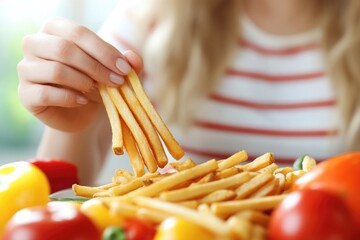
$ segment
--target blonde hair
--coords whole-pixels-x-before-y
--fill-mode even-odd
[[[157,25],[151,32],[143,31],[137,31],[146,35],[138,38],[147,40],[138,45],[143,46],[142,52],[147,71],[156,82],[155,101],[165,119],[169,121],[175,121],[184,126],[188,125],[198,102],[206,96],[218,82],[224,70],[231,59],[232,51],[235,45],[239,31],[239,9],[238,5],[240,1],[236,0],[157,0],[156,4],[150,6],[157,6],[151,12]]]
[[[139,32],[144,34],[138,38],[144,40],[138,44],[142,47],[142,52],[147,71],[156,82],[155,100],[160,110],[167,121],[176,121],[185,127],[190,121],[197,102],[213,90],[231,59],[240,31],[241,0],[154,0],[148,1],[151,10],[146,19],[142,18],[139,24]],[[346,137],[347,150],[360,150],[360,32],[360,0],[327,0],[321,1],[324,59],[327,72],[334,86],[341,123],[341,134]],[[155,27],[151,24],[144,25],[150,18],[156,23]]]
[[[344,1],[339,0],[335,1],[324,1],[323,39],[323,45],[325,56],[326,69],[335,90],[337,101],[338,111],[341,117],[341,132],[344,136],[346,141],[347,150],[360,150],[360,59],[360,1],[356,0],[350,0]]]

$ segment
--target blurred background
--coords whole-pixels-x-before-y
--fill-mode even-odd
[[[71,19],[86,26],[96,32],[112,9],[116,4],[116,0],[105,0],[101,1],[95,0],[0,0],[0,165],[9,162],[29,159],[34,157],[36,153],[36,148],[40,138],[43,129],[43,125],[28,113],[22,106],[19,101],[17,93],[18,78],[17,73],[16,66],[22,57],[22,52],[21,43],[24,36],[38,31],[46,20],[54,16],[65,17]]]

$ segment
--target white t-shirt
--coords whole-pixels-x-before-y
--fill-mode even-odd
[[[318,160],[322,160],[343,150],[336,120],[335,97],[331,84],[324,70],[320,41],[321,33],[317,30],[291,36],[276,36],[265,32],[258,28],[250,19],[243,17],[241,21],[242,27],[233,63],[226,69],[221,83],[201,105],[195,115],[195,122],[188,131],[184,132],[175,126],[171,130],[186,152],[187,156],[198,162],[213,159],[223,159],[240,150],[246,150],[251,158],[259,156],[267,152],[274,152],[277,164],[292,164],[297,157],[307,153]],[[102,37],[121,51],[128,49],[136,50],[135,28],[128,15],[128,8],[118,7],[99,33]]]

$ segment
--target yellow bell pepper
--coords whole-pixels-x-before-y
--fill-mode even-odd
[[[212,240],[216,239],[214,235],[202,227],[195,224],[187,220],[180,218],[175,217],[171,217],[164,220],[160,225],[153,240],[195,240],[201,239]]]
[[[82,204],[82,205],[79,210],[89,217],[98,228],[100,231],[104,231],[107,227],[112,226],[123,226],[124,220],[120,217],[110,212],[110,210],[98,199],[90,199]]]
[[[10,218],[18,211],[24,208],[35,206],[39,206],[46,205],[48,201],[48,197],[50,190],[48,180],[43,172],[29,162],[20,161],[0,166],[0,237],[5,225]]]

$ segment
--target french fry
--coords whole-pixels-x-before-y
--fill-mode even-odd
[[[261,156],[258,157],[249,163],[245,165],[244,166],[245,169],[249,171],[258,171],[263,168],[273,163],[274,163],[274,157],[272,153],[266,153]]]
[[[283,168],[279,168],[274,171],[273,174],[281,173],[285,175],[290,172],[292,172],[295,170],[291,167],[281,167]]]
[[[232,168],[228,168],[217,172],[216,173],[214,177],[214,179],[220,179],[229,177],[234,175],[238,173],[239,173],[239,169],[235,167],[230,167]]]
[[[316,166],[316,160],[313,158],[307,155],[306,155],[303,160],[302,165],[302,169],[306,172],[310,171],[312,169]]]
[[[277,180],[274,178],[268,182],[255,192],[250,195],[249,198],[254,198],[267,196],[272,194],[276,192],[278,184]]]
[[[285,176],[285,175],[281,173],[278,173],[274,175],[275,179],[278,180],[278,189],[280,190],[278,190],[280,193],[284,191],[285,187],[285,181],[286,183]]]
[[[127,179],[127,181],[130,181],[134,179],[134,177],[132,173],[130,171],[122,169],[118,169],[115,171],[115,175],[117,176],[121,176]]]
[[[161,142],[159,137],[157,133],[147,115],[145,111],[140,104],[134,93],[127,83],[124,83],[120,88],[120,92],[134,115],[134,116],[145,134],[151,147],[153,153],[159,167],[162,168],[167,164],[168,160]]]
[[[190,186],[198,184],[206,183],[209,182],[214,178],[215,174],[214,172],[211,172],[207,174],[202,177],[198,180],[191,184]]]
[[[117,184],[125,184],[135,179],[134,178],[134,177],[130,171],[126,170],[116,170],[115,173],[115,175],[113,179],[113,182]]]
[[[84,186],[76,184],[73,184],[72,187],[73,190],[76,195],[79,196],[88,198],[92,198],[94,194],[104,191],[105,189],[97,187],[92,187]]]
[[[124,218],[135,218],[137,217],[137,213],[140,208],[139,206],[134,205],[126,203],[112,202],[111,203],[109,206],[110,208],[110,213],[111,213]],[[107,203],[103,201],[105,204],[106,205]]]
[[[113,152],[117,155],[122,155],[123,153],[123,143],[122,128],[120,120],[120,117],[115,106],[110,97],[107,93],[106,87],[103,84],[99,83],[98,85],[99,91],[109,119],[112,132],[112,146]]]
[[[218,218],[209,214],[205,214],[189,208],[176,204],[156,199],[144,197],[134,197],[134,202],[141,207],[145,207],[180,217],[199,225],[212,232],[221,236],[225,237],[229,237],[231,234],[230,228],[226,224],[225,222]]]
[[[236,196],[235,192],[231,190],[221,189],[219,190],[217,190],[205,196],[198,201],[201,203],[209,203],[225,201],[234,199]]]
[[[96,188],[100,188],[106,190],[112,187],[116,186],[116,184],[112,182],[112,183],[107,184],[96,187]]]
[[[249,181],[238,187],[235,191],[237,196],[236,199],[241,199],[245,198],[250,195],[256,191],[264,185],[273,178],[273,175],[272,174],[267,172],[262,172],[264,173],[259,174],[253,178]]]
[[[172,175],[157,182],[148,186],[138,189],[123,196],[114,198],[118,201],[130,201],[136,196],[145,196],[150,197],[154,196],[159,193],[169,189],[181,183],[204,175],[211,171],[215,171],[218,166],[216,160],[212,160],[199,165],[194,167]]]
[[[260,198],[256,198],[239,200],[226,201],[226,202],[213,203],[211,206],[211,211],[218,216],[223,217],[227,217],[236,213],[240,211],[247,210],[258,210],[260,211],[269,210],[274,208],[288,195],[284,194],[282,195],[272,196],[268,196]]]
[[[251,239],[256,240],[265,240],[267,236],[267,230],[262,226],[258,225],[254,225],[252,228]]]
[[[137,145],[136,147],[136,142],[131,132],[125,123],[122,124],[122,125],[124,140],[124,145],[129,157],[130,161],[131,164],[135,174],[137,177],[142,176],[145,174],[144,165],[144,161],[141,155],[138,150]]]
[[[250,239],[250,238],[252,231],[252,226],[250,222],[244,219],[234,216],[230,217],[226,222],[228,226],[229,226],[233,233],[237,238],[238,239]]]
[[[97,198],[107,197],[111,197],[112,195],[112,194],[109,190],[105,190],[100,192],[95,193],[92,197]]]
[[[195,209],[199,206],[199,202],[195,200],[191,200],[187,201],[179,202],[177,203],[179,204],[186,207],[193,209]]]
[[[174,158],[178,160],[184,155],[184,151],[175,139],[159,115],[154,108],[145,92],[141,83],[135,71],[133,69],[127,77],[139,101],[143,108],[146,112],[149,118],[162,138],[166,146],[170,153]]]
[[[202,203],[203,204],[199,204],[199,206],[197,208],[198,211],[204,213],[213,215],[212,214],[212,213],[208,204]]]
[[[242,162],[246,161],[248,158],[247,152],[245,151],[241,151],[234,154],[228,158],[222,161],[217,165],[219,165],[218,169],[219,171],[232,167],[241,163]]]
[[[305,171],[301,170],[297,170],[297,171],[290,172],[285,175],[285,184],[284,189],[286,190],[290,189],[294,182],[303,175],[305,174]]]
[[[274,161],[272,153],[264,154],[248,164],[240,165],[239,155],[243,160],[245,151],[241,151],[226,159],[217,161],[213,159],[197,166],[191,159],[173,164],[178,172],[164,173],[146,173],[141,176],[134,176],[131,172],[124,170],[117,170],[112,183],[96,187],[86,187],[74,185],[74,191],[93,197],[97,197],[110,209],[110,213],[125,218],[136,218],[148,221],[157,226],[167,218],[173,216],[185,219],[210,231],[215,235],[216,239],[266,239],[271,212],[286,196],[294,181],[306,173],[305,169],[295,171],[290,167],[279,167]],[[313,167],[313,161],[309,160],[307,171]],[[124,122],[121,126],[127,126]]]
[[[171,215],[166,213],[148,209],[146,208],[141,208],[137,210],[136,214],[139,219],[151,222],[157,224],[159,224],[167,218],[171,216]]]
[[[134,137],[137,143],[145,164],[150,172],[155,172],[158,167],[153,155],[152,154],[150,146],[148,141],[144,133],[140,127],[125,101],[119,92],[116,88],[107,87],[107,91],[112,99],[122,118],[130,130]]]
[[[275,170],[276,172],[276,168],[277,170],[279,166],[275,163],[273,163],[259,170],[259,172],[267,172],[274,173]]]
[[[193,167],[197,164],[193,162],[192,159],[188,158],[185,161],[181,162],[170,162],[171,167],[172,167],[178,171],[179,172]]]
[[[248,221],[252,223],[260,225],[266,227],[268,226],[270,220],[270,216],[266,214],[259,211],[249,210],[246,210],[239,212],[234,215],[235,216]]]
[[[161,193],[160,198],[167,201],[176,202],[183,201],[200,197],[220,189],[224,189],[234,187],[240,185],[245,182],[249,180],[252,176],[247,172],[243,172],[228,178],[223,179],[216,181],[211,182],[197,185],[194,185],[190,187]]]
[[[108,190],[110,192],[111,196],[118,196],[123,195],[141,187],[144,185],[143,181],[139,178],[136,179],[126,184],[113,187]]]

